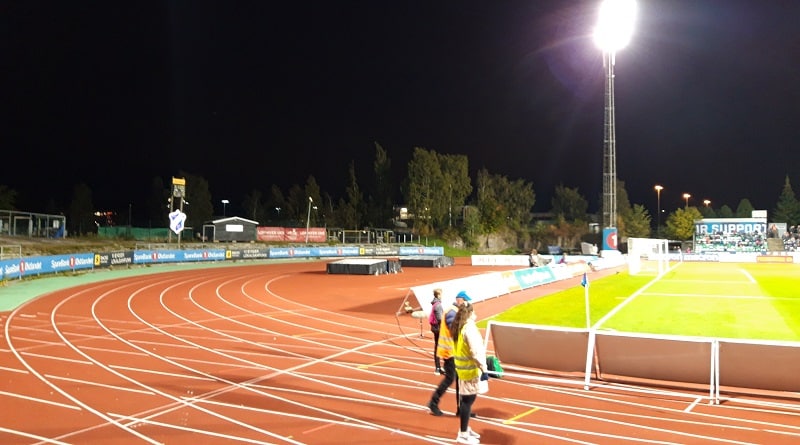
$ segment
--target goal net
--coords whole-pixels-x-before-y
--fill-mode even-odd
[[[666,272],[669,266],[668,241],[664,239],[636,238],[628,238],[628,261],[629,271],[630,275],[647,274],[660,275]]]

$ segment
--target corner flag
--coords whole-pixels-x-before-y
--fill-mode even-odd
[[[580,281],[581,286],[586,287],[588,288],[589,284],[586,272],[584,272],[581,282]]]

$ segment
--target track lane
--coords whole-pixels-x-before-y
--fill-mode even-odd
[[[399,321],[393,316],[409,286],[446,279],[448,274],[481,273],[465,267],[374,277],[337,277],[318,272],[322,263],[300,263],[286,267],[260,266],[224,268],[219,272],[163,274],[156,280],[119,281],[104,290],[99,287],[57,310],[52,329],[19,316],[8,319],[18,330],[13,341],[32,354],[42,350],[46,356],[68,349],[135,387],[153,389],[161,396],[115,410],[105,408],[107,419],[90,416],[106,428],[89,429],[69,437],[48,432],[40,437],[65,437],[71,443],[82,443],[95,437],[117,437],[125,443],[143,443],[128,427],[156,441],[187,443],[199,434],[210,443],[452,443],[457,422],[454,417],[430,417],[424,405],[439,377],[431,375],[430,338],[418,338],[418,329],[408,318]],[[493,381],[491,394],[478,398],[474,428],[482,432],[485,443],[594,443],[598,444],[701,443],[797,443],[797,406],[777,407],[770,411],[746,411],[733,400],[720,406],[691,405],[691,396],[667,398],[649,393],[629,393],[612,386],[585,391],[566,385],[539,385],[509,373],[507,378]],[[8,436],[23,444],[39,431],[29,425]],[[30,357],[26,358],[37,372],[53,366],[54,360]],[[20,365],[0,352],[0,364],[7,362],[8,374],[31,378],[13,367]],[[61,378],[58,384],[74,392],[83,385]],[[105,407],[94,395],[81,401]],[[443,409],[453,405],[451,392],[442,403]],[[481,303],[480,314],[489,315],[490,305]],[[107,374],[88,374],[106,384]],[[52,337],[64,333],[61,346]],[[2,426],[14,430],[13,420]]]

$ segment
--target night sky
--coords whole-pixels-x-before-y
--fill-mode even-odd
[[[143,208],[152,178],[160,175],[166,183],[181,170],[207,179],[215,205],[229,198],[228,214],[238,211],[244,195],[256,188],[268,196],[270,185],[304,184],[309,174],[333,197],[343,196],[348,165],[354,159],[360,183],[371,178],[376,141],[390,154],[398,183],[415,146],[443,153],[468,155],[473,180],[478,169],[532,183],[537,196],[536,211],[548,211],[554,186],[577,187],[597,212],[602,189],[603,85],[602,57],[591,37],[599,2],[559,0],[455,1],[249,1],[19,2],[2,6],[1,71],[0,183],[18,191],[18,208],[42,212],[48,200],[67,205],[75,183],[89,184],[97,208]],[[617,54],[616,73],[617,172],[633,203],[644,204],[655,215],[655,183],[665,186],[660,203],[668,212],[684,205],[682,193],[691,193],[693,206],[709,198],[715,208],[725,204],[735,209],[741,198],[748,198],[756,209],[773,210],[787,174],[800,193],[800,2],[737,0],[640,0],[636,32],[630,45]]]

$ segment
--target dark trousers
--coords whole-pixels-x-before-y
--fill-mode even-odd
[[[440,361],[441,360],[438,356],[437,354],[438,350],[438,342],[440,334],[440,330],[439,329],[433,330],[432,328],[432,332],[434,336],[434,346],[433,353],[435,365],[435,369],[437,370],[441,368]]]
[[[455,382],[456,394],[456,410],[458,410],[459,400],[458,380],[455,368],[454,358],[451,357],[443,360],[443,364],[444,376],[434,393],[431,400],[438,407],[441,398],[447,391],[450,386]]]
[[[460,426],[460,431],[465,432],[468,430],[471,413],[471,408],[477,397],[476,393],[471,395],[466,395],[461,397],[460,402],[459,414]]]

